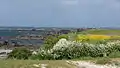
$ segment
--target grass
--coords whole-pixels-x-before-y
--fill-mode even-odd
[[[96,62],[96,64],[104,64],[102,65],[106,64],[109,64],[112,60],[109,58],[100,58],[102,59],[97,59]]]
[[[46,64],[47,64],[47,67],[45,68],[76,68],[76,66],[72,64],[67,63],[66,60],[0,60],[0,68],[42,68],[40,67],[36,67],[33,65]],[[119,63],[116,61],[120,60],[120,58],[114,58],[100,57],[95,58],[89,57],[83,57],[85,58],[75,59],[71,60],[74,61],[87,61],[85,62],[89,61],[93,62],[97,64],[104,64],[102,65],[107,64],[112,63],[110,62],[115,63]],[[111,61],[115,61],[113,62]]]
[[[96,34],[109,35],[120,35],[120,30],[108,29],[92,29],[90,30],[89,30],[81,32],[83,34]]]
[[[113,41],[111,40],[120,40],[120,30],[108,29],[90,29],[92,30],[88,30],[76,33],[77,34],[71,35],[74,37],[71,37],[78,41],[82,40],[84,43],[84,41],[90,43],[99,43],[99,40],[101,42],[103,40],[109,41],[107,40],[111,41],[109,40]]]
[[[106,38],[108,38],[110,35],[111,39],[109,40],[120,40],[120,30],[115,29],[117,30],[113,29],[89,29],[91,30],[86,30],[81,32],[73,33],[69,33],[68,35],[70,40],[75,40],[75,36],[76,37],[79,35],[85,36],[86,38],[86,34],[87,35],[95,39],[97,39],[95,37],[96,37],[99,39],[100,36],[101,39],[105,37]],[[94,35],[96,36],[94,37]],[[82,38],[84,38],[83,36]],[[81,37],[80,36],[80,38],[81,38]]]
[[[41,64],[47,64],[48,65],[47,68],[76,68],[74,65],[66,63],[66,61],[64,60],[41,60],[43,61],[35,60],[0,60],[0,68],[38,68],[34,66],[34,64],[38,64],[36,65]],[[37,67],[39,68],[41,67]]]

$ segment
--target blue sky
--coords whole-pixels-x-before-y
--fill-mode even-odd
[[[99,27],[103,26],[118,27],[120,26],[120,0],[0,0],[0,26],[28,26],[45,27]]]

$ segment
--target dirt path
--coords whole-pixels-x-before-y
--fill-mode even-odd
[[[66,61],[69,63],[74,64],[78,67],[76,68],[120,68],[120,67],[115,66],[111,65],[99,65],[91,62],[83,61]]]

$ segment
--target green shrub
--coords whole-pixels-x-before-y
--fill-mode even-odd
[[[8,56],[8,58],[13,59],[28,59],[32,54],[33,53],[29,50],[25,48],[15,48]]]

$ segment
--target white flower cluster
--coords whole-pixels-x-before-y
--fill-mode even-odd
[[[67,58],[65,57],[72,58],[77,58],[87,56],[85,57],[89,56],[94,57],[106,56],[111,53],[115,51],[115,50],[118,51],[120,50],[120,41],[107,42],[106,44],[94,44],[86,43],[71,41],[69,41],[65,39],[61,39],[53,46],[54,47],[49,50],[41,50],[41,55],[44,56],[50,56],[56,58],[60,57],[61,59],[62,57],[65,58],[63,57]]]
[[[95,46],[105,49],[104,48],[110,47],[116,45],[120,45],[120,41],[116,40],[118,41],[108,42],[105,44],[95,44],[85,43],[72,41],[68,41],[65,39],[61,39],[54,45],[53,50],[58,50],[69,47],[74,46],[85,46],[83,45],[88,46],[94,47]]]
[[[74,42],[68,41],[65,39],[61,39],[54,45],[53,50],[64,50],[62,49],[67,48],[74,45],[71,45],[75,43]]]
[[[111,45],[109,46],[114,45],[120,45],[120,41],[118,40],[111,42],[107,42],[107,45]]]

